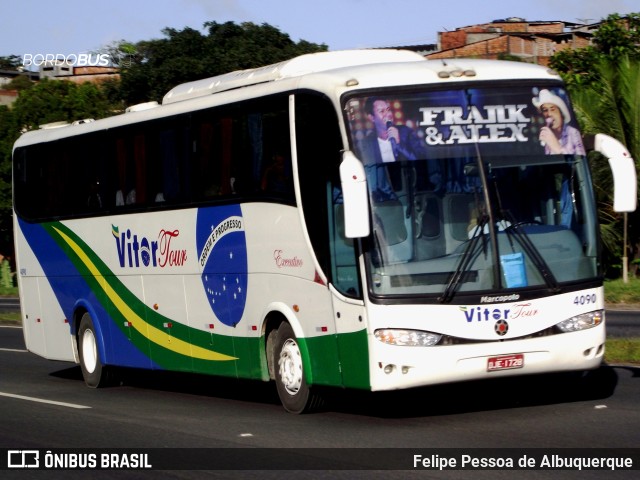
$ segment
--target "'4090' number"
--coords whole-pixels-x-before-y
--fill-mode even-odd
[[[592,294],[591,294],[576,296],[573,302],[574,304],[579,305],[592,304],[596,303],[596,298],[597,298],[595,293],[594,293]]]

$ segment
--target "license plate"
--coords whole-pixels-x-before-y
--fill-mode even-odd
[[[523,368],[524,364],[524,354],[514,354],[510,355],[492,357],[488,358],[487,367],[487,371],[493,371],[513,369]]]

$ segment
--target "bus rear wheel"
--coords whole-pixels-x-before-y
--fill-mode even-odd
[[[90,314],[85,312],[81,319],[78,334],[78,349],[82,374],[86,385],[92,388],[97,388],[106,386],[109,382],[110,377],[108,368],[102,365],[99,354],[97,335]]]
[[[308,412],[317,408],[322,404],[322,398],[310,389],[306,382],[302,356],[298,342],[291,326],[287,323],[282,323],[278,329],[277,338],[274,353],[275,380],[279,397],[283,406],[288,412],[296,414]]]

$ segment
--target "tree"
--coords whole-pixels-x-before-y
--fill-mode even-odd
[[[6,255],[13,250],[12,227],[12,205],[11,172],[11,157],[12,147],[19,134],[16,121],[12,111],[6,106],[0,105],[0,254]]]
[[[568,49],[560,51],[551,57],[549,64],[553,69],[560,73],[569,88],[579,88],[597,81],[597,75],[595,71],[595,65],[600,57],[600,52],[593,46],[586,47],[574,50]]]
[[[107,52],[113,64],[122,69],[130,67],[133,63],[142,61],[135,45],[124,40],[119,40],[121,41],[113,42],[102,50]]]
[[[583,132],[587,134],[605,133],[619,140],[625,145],[636,162],[637,170],[640,165],[640,62],[624,58],[610,59],[603,57],[593,69],[599,81],[572,92],[575,110]],[[629,231],[620,228],[620,217],[612,209],[611,194],[613,190],[612,178],[607,163],[599,159],[592,162],[593,181],[599,205],[603,242],[609,253],[616,258],[627,258],[626,240],[621,249],[620,238],[629,233],[635,257],[640,256],[640,217],[637,212],[628,216],[631,222]],[[627,267],[623,264],[623,273]]]
[[[598,51],[602,54],[613,59],[618,59],[627,57],[633,60],[640,60],[640,13],[631,13],[623,18],[616,14],[609,15],[605,21],[600,25],[594,36],[594,42]]]
[[[552,57],[550,66],[560,72],[571,91],[577,116],[584,133],[605,133],[621,141],[628,149],[640,167],[640,14],[634,13],[622,18],[617,14],[610,15],[599,27],[594,36],[593,46],[571,51],[567,50],[560,52]],[[605,248],[605,264],[610,267],[618,265],[617,259],[623,257],[622,272],[626,272],[627,243],[626,238],[628,234],[636,257],[640,256],[640,216],[636,213],[622,217],[611,210],[613,186],[607,162],[597,158],[592,160],[593,181],[598,203],[602,237]],[[626,219],[630,219],[629,228],[626,227]]]
[[[0,69],[7,70],[17,70],[21,64],[21,58],[16,55],[12,55],[8,56],[0,56]]]
[[[621,58],[627,58],[631,60],[640,60],[640,13],[632,13],[623,18],[616,14],[609,15],[600,25],[594,35],[592,46],[573,50],[569,49],[563,50],[554,55],[550,60],[550,66],[561,74],[569,87],[581,87],[598,81],[596,70],[597,66],[603,58],[615,60]]]
[[[259,67],[289,59],[302,54],[328,50],[327,46],[315,44],[302,40],[296,43],[286,34],[267,24],[258,25],[249,22],[240,24],[229,22],[224,23],[208,22],[204,24],[206,35],[189,27],[182,30],[166,28],[162,31],[166,38],[139,42],[135,45],[127,44],[126,48],[129,52],[130,65],[123,68],[121,74],[121,96],[128,105],[153,100],[160,101],[165,94],[176,85],[189,81],[215,76],[237,70]],[[121,45],[118,51],[124,51]]]
[[[76,84],[68,81],[50,80],[45,78],[31,88],[21,92],[13,107],[14,114],[21,129],[31,130],[43,124],[60,121],[70,122],[87,118],[103,118],[110,115],[112,110],[106,96],[98,86],[88,82],[81,84]]]
[[[32,87],[35,83],[26,75],[18,75],[3,87],[8,90],[14,90],[21,91]]]

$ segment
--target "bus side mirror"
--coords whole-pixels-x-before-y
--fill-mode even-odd
[[[357,158],[353,152],[348,150],[343,153],[343,157],[340,166],[340,175],[344,207],[345,229],[345,234],[347,238],[358,238],[367,236],[370,232],[368,197],[365,169],[361,161]]]
[[[635,164],[634,160],[622,143],[610,136],[603,134],[596,134],[593,140],[593,149],[599,152],[608,158],[609,164],[612,172],[614,184],[614,203],[613,207],[615,212],[632,212],[636,210],[637,202],[637,184]]]

